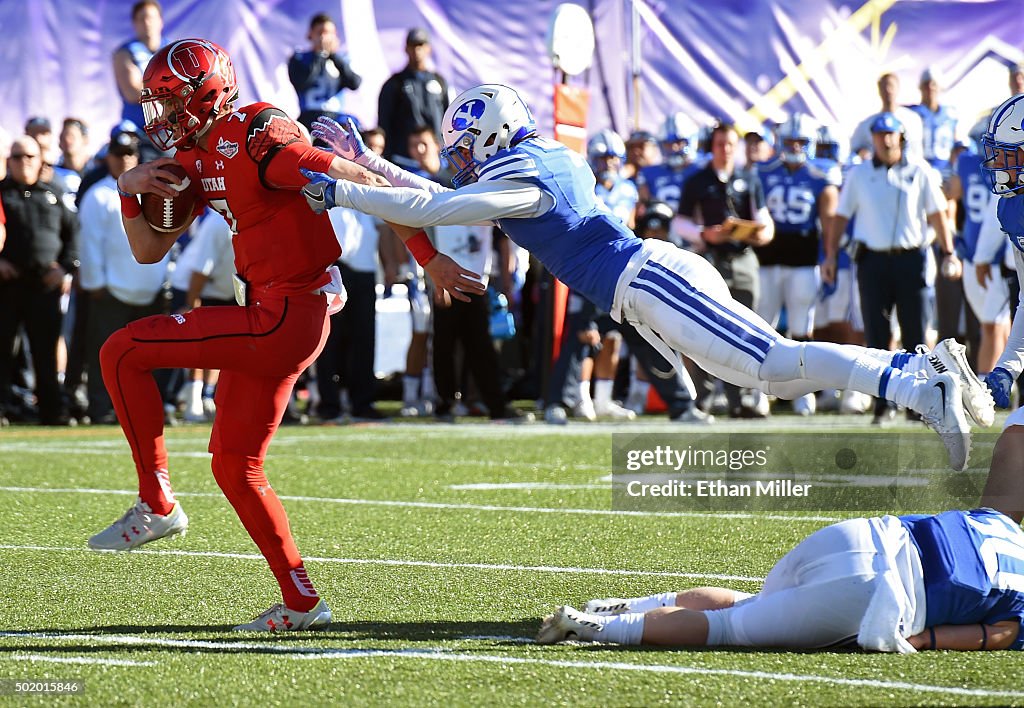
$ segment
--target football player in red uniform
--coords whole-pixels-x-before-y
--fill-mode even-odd
[[[139,479],[139,498],[123,517],[88,540],[95,549],[124,550],[186,531],[188,520],[171,489],[163,430],[163,406],[151,371],[160,368],[220,369],[216,416],[209,447],[214,477],[267,561],[280,586],[283,599],[239,630],[278,631],[325,628],[332,615],[308,577],[289,529],[287,514],[263,472],[264,458],[299,374],[319,355],[329,331],[329,302],[340,306],[341,282],[328,271],[341,252],[327,215],[313,215],[299,191],[308,182],[299,169],[315,170],[373,185],[388,184],[382,177],[312,146],[285,112],[263,102],[236,108],[237,85],[231,60],[222,48],[204,39],[185,39],[158,50],[145,71],[142,100],[148,136],[163,150],[177,149],[176,157],[155,160],[124,173],[118,180],[124,226],[136,259],[143,263],[158,262],[205,204],[222,214],[233,231],[238,298],[243,307],[197,309],[187,313],[139,319],[111,336],[100,351],[103,377],[133,455]],[[164,167],[177,161],[201,190],[191,219],[173,234],[155,231],[142,216],[137,195],[149,192],[172,198],[181,182]],[[460,299],[484,289],[472,281],[476,276],[442,255],[435,255],[427,267],[437,286]],[[396,227],[413,250],[427,238],[416,230]]]

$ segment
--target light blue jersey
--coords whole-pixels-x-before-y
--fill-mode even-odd
[[[629,223],[636,207],[639,197],[636,185],[629,179],[624,178],[620,175],[615,175],[611,189],[607,188],[601,183],[596,183],[595,193],[599,201],[605,205],[608,209],[625,223]]]
[[[1024,619],[1024,532],[1019,525],[1004,515],[991,509],[983,508],[970,511],[950,511],[935,515],[911,515],[898,517],[908,530],[921,555],[926,597],[926,627],[981,623],[990,624],[1011,619],[1019,623]],[[1020,650],[1024,645],[1024,626],[1010,649]]]
[[[940,105],[934,113],[926,106],[922,104],[909,107],[921,117],[923,129],[923,150],[925,159],[934,167],[944,174],[948,174],[950,167],[949,163],[952,149],[956,139],[956,132],[958,120],[955,114],[948,106]]]
[[[675,170],[667,162],[642,168],[637,175],[637,187],[646,186],[651,199],[663,202],[672,207],[673,211],[677,211],[685,182],[693,174],[701,169],[697,164],[691,164]]]
[[[523,182],[539,188],[554,199],[554,206],[542,216],[530,218],[504,218],[497,221],[498,225],[514,242],[533,253],[561,281],[606,311],[611,311],[617,283],[632,256],[639,250],[642,243],[625,224],[599,203],[595,194],[595,177],[584,158],[559,143],[543,138],[532,138],[524,141],[509,150],[500,152],[482,164],[478,170],[478,182],[505,179]]]
[[[982,169],[983,156],[972,152],[964,152],[959,156],[954,173],[959,177],[962,187],[962,201],[964,213],[964,220],[958,243],[958,256],[973,263],[983,221],[990,201],[993,197]]]

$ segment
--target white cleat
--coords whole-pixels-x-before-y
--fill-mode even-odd
[[[938,343],[928,355],[930,374],[950,373],[959,383],[964,407],[977,424],[983,427],[989,427],[994,423],[995,413],[995,405],[987,386],[976,376],[966,359],[966,348],[951,338]]]
[[[814,415],[816,413],[817,401],[815,394],[811,393],[800,397],[794,400],[792,404],[794,412],[801,416],[805,417]]]
[[[608,418],[615,420],[634,420],[636,417],[636,413],[630,409],[622,407],[613,401],[595,403],[594,410],[597,417]]]
[[[583,400],[573,408],[573,417],[582,418],[589,421],[595,421],[597,417],[593,401],[591,400]]]
[[[588,615],[568,606],[561,606],[555,609],[555,613],[545,618],[534,642],[540,644],[553,644],[565,641],[575,640],[586,641],[596,641],[597,635],[602,631],[603,626],[596,616]]]
[[[233,627],[234,631],[280,632],[293,631],[318,630],[326,629],[332,621],[332,613],[324,600],[320,599],[316,606],[308,612],[301,612],[289,609],[284,604],[276,604],[265,611],[251,622]]]
[[[920,395],[927,397],[928,403],[919,410],[926,425],[937,432],[947,448],[950,466],[957,471],[962,471],[967,467],[971,444],[971,430],[965,414],[958,383],[950,373],[941,373],[928,378],[925,390]]]
[[[554,403],[546,408],[544,414],[544,419],[546,423],[553,425],[566,425],[568,421],[567,413],[563,407]]]
[[[702,425],[712,425],[715,421],[714,416],[705,412],[694,404],[691,407],[681,414],[671,419],[674,422],[683,424]]]
[[[618,598],[591,599],[585,604],[583,612],[594,615],[603,616],[612,616],[630,612],[630,605],[626,599]]]
[[[155,514],[141,499],[137,499],[135,504],[119,519],[104,530],[91,537],[88,542],[89,547],[96,550],[110,550],[127,551],[156,540],[186,534],[189,520],[183,511],[180,503],[176,503],[171,512],[166,515]]]
[[[839,409],[840,414],[864,414],[868,409],[870,405],[871,397],[854,390],[849,389],[842,391]]]

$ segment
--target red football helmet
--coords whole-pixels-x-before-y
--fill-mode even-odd
[[[226,51],[215,43],[202,39],[184,39],[172,43],[160,49],[151,59],[144,73],[141,101],[146,123],[143,130],[162,151],[190,145],[200,133],[205,130],[221,107],[237,98],[237,83],[232,63]]]

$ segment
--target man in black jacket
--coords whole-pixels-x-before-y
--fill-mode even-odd
[[[0,182],[0,198],[6,217],[6,240],[0,248],[0,418],[11,404],[14,342],[20,326],[24,326],[30,346],[35,377],[40,420],[45,425],[66,424],[57,378],[57,347],[62,317],[60,300],[67,285],[66,277],[77,265],[75,246],[77,223],[75,215],[65,206],[60,189],[38,179],[43,164],[40,146],[30,136],[22,136],[13,142],[8,161],[8,177]]]
[[[448,84],[443,77],[427,68],[427,62],[431,52],[431,47],[427,31],[421,28],[414,28],[409,31],[406,42],[408,64],[402,71],[391,76],[382,86],[378,102],[378,124],[385,134],[386,144],[384,158],[391,159],[396,155],[408,157],[408,140],[415,127],[429,125],[440,138],[441,120],[449,104]]]

